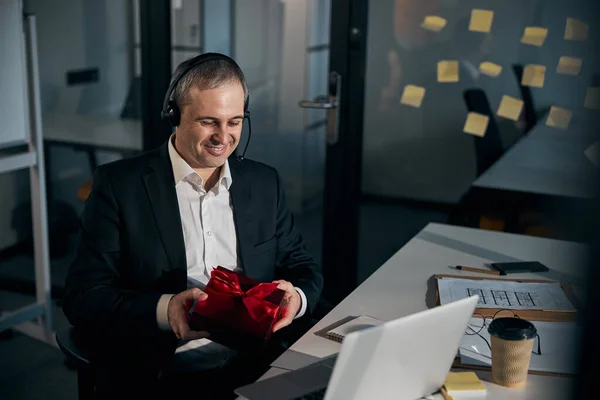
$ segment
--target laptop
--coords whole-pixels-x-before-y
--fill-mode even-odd
[[[339,355],[328,357],[306,367],[285,373],[238,388],[235,393],[249,400],[280,400],[303,399],[347,400],[370,400],[374,398],[393,398],[399,400],[413,400],[430,395],[441,388],[457,353],[459,345],[479,298],[474,296],[345,335]]]

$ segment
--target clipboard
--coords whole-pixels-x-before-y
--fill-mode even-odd
[[[439,287],[438,284],[439,279],[448,278],[474,280],[503,281],[507,281],[523,283],[559,283],[566,296],[576,310],[580,309],[579,302],[570,283],[549,280],[521,279],[508,279],[474,276],[470,276],[443,274],[434,274],[435,284],[435,298],[436,306],[440,305]],[[510,310],[516,315],[524,319],[533,321],[554,322],[572,322],[577,320],[577,311],[536,310]],[[474,313],[487,317],[493,317],[496,313],[505,308],[476,308]]]
[[[449,278],[476,280],[509,281],[523,283],[559,283],[569,301],[572,303],[576,310],[580,309],[580,304],[576,296],[572,287],[569,283],[552,280],[518,279],[510,279],[494,278],[475,276],[468,276],[444,274],[434,274],[435,284],[435,296],[436,306],[440,306],[440,301],[438,283],[438,279]],[[533,321],[554,322],[572,322],[577,320],[577,311],[528,310],[510,310],[521,318]],[[455,368],[471,370],[491,371],[491,366],[484,366],[467,364],[463,364],[459,356],[455,358],[452,367]],[[560,377],[573,377],[573,374],[548,372],[543,371],[529,370],[527,374]],[[504,309],[500,308],[476,308],[475,313],[488,317],[493,317],[496,312]]]
[[[467,364],[463,364],[460,359],[460,357],[456,357],[452,365],[452,368],[457,368],[469,370],[491,371],[491,366],[484,366]],[[561,373],[541,371],[532,370],[528,370],[528,374],[535,375],[547,376],[558,377],[571,377],[571,378],[576,376],[575,374]]]

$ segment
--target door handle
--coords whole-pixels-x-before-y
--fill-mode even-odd
[[[328,90],[328,95],[317,96],[313,101],[307,100],[303,100],[299,101],[299,106],[303,108],[322,109],[327,110],[327,131],[326,140],[328,144],[332,145],[338,143],[339,113],[339,96],[341,92],[341,75],[333,70],[329,75]]]
[[[299,101],[299,106],[303,108],[327,109],[335,108],[339,105],[338,101],[329,102],[327,96],[317,96],[313,101],[303,100]]]

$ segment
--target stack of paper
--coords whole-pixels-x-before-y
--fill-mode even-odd
[[[479,296],[478,308],[497,308],[515,310],[542,310],[565,311],[577,311],[566,295],[559,282],[520,282],[497,280],[476,280],[465,278],[444,278],[438,280],[438,285],[440,304],[445,304],[475,295]]]

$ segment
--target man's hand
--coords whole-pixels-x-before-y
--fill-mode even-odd
[[[273,283],[279,283],[278,288],[285,291],[286,293],[284,297],[282,317],[279,321],[277,321],[273,328],[273,332],[290,325],[293,320],[301,309],[301,299],[300,295],[295,288],[290,282],[283,280],[277,280]]]
[[[168,320],[171,327],[177,338],[181,340],[187,341],[204,338],[208,337],[208,332],[204,331],[194,331],[189,328],[189,312],[195,300],[200,301],[204,301],[209,296],[198,288],[193,288],[180,293],[171,298],[168,307]]]

